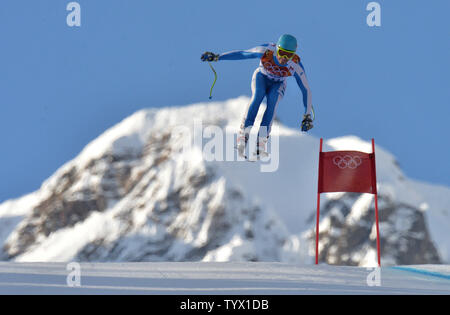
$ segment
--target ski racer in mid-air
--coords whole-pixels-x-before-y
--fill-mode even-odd
[[[260,58],[259,66],[254,72],[251,85],[252,91],[252,97],[240,127],[237,146],[238,151],[241,156],[245,156],[244,153],[249,137],[250,130],[253,125],[261,103],[265,96],[267,105],[260,126],[255,154],[257,157],[262,156],[267,156],[266,145],[269,138],[272,123],[278,103],[279,103],[284,95],[286,87],[286,79],[290,76],[294,76],[303,94],[303,102],[305,109],[301,126],[301,130],[306,132],[313,127],[311,116],[312,110],[311,93],[305,73],[304,67],[299,56],[295,53],[297,49],[297,41],[295,37],[288,34],[284,34],[279,39],[277,44],[270,43],[261,45],[247,50],[237,50],[219,54],[215,54],[211,52],[206,52],[201,55],[201,61],[238,60],[256,58]]]

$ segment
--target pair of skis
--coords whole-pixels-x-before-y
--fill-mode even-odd
[[[248,155],[247,155],[238,148],[238,146],[233,147],[237,150],[239,156],[243,157],[246,161],[251,162],[256,162],[260,160],[261,160],[261,158],[269,157],[269,154],[266,152],[262,153],[264,154],[259,154],[255,152],[252,157]]]

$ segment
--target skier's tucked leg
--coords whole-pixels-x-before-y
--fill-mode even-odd
[[[248,141],[250,132],[255,120],[261,103],[265,95],[266,89],[266,83],[264,77],[259,71],[255,71],[253,75],[251,89],[252,87],[252,97],[241,125],[239,134],[237,144],[238,151],[241,156],[244,156],[245,149]]]
[[[283,82],[277,82],[271,81],[267,93],[267,106],[262,119],[258,135],[258,140],[255,155],[260,156],[268,156],[267,149],[266,147],[270,134],[272,123],[276,113],[276,109],[284,94],[286,84]]]

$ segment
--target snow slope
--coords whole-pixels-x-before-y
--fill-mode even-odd
[[[206,161],[202,151],[207,147],[215,126],[232,136],[236,132],[249,99],[242,97],[224,102],[203,103],[180,107],[141,110],[106,131],[86,146],[82,152],[47,179],[39,190],[23,197],[0,204],[0,259],[22,262],[41,261],[178,261],[192,260],[215,261],[277,261],[295,263],[312,263],[313,254],[310,234],[314,224],[319,139],[274,123],[272,136],[279,136],[279,161],[275,172],[261,172],[262,163],[249,163],[241,161]],[[450,227],[450,188],[410,180],[400,169],[394,157],[377,144],[376,149],[378,180],[380,198],[381,214],[386,213],[385,221],[381,225],[381,233],[386,245],[382,263],[395,265],[401,259],[407,259],[406,263],[423,262],[450,262],[450,239],[447,234]],[[321,207],[331,209],[321,217],[321,231],[327,232],[321,248],[329,253],[322,258],[329,263],[337,262],[369,266],[375,263],[372,234],[363,237],[364,241],[354,249],[347,244],[340,248],[327,247],[327,242],[341,233],[349,240],[359,238],[360,234],[346,234],[361,222],[365,223],[363,234],[371,231],[374,222],[361,220],[371,212],[372,197],[366,195],[324,194]],[[349,149],[371,152],[371,143],[353,136],[325,140],[324,151]],[[203,138],[196,138],[195,127],[200,120],[203,127]],[[341,218],[344,223],[339,231],[330,223]],[[405,247],[405,255],[397,257],[400,248]],[[349,258],[342,262],[335,254]],[[195,131],[186,138],[186,129]],[[340,210],[331,205],[340,201]],[[411,252],[416,246],[419,257]]]
[[[227,263],[177,262],[165,263],[81,263],[79,273],[79,286],[69,287],[66,283],[74,283],[76,279],[70,273],[73,269],[67,269],[65,263],[0,263],[0,294],[135,294],[222,295],[229,299],[230,295],[327,294],[450,294],[450,266],[413,266],[408,269],[381,268],[379,285],[368,286],[368,277],[370,284],[377,284],[373,275],[374,270],[370,268],[320,265],[316,266],[303,266],[280,263],[244,262]]]

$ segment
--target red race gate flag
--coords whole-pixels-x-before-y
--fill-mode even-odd
[[[319,164],[318,185],[317,207],[316,228],[316,264],[318,264],[319,225],[320,205],[320,194],[328,192],[347,192],[370,193],[375,195],[375,211],[377,235],[377,244],[378,264],[380,267],[380,250],[377,195],[376,176],[374,139],[372,139],[372,153],[368,153],[357,151],[338,151],[322,152],[323,140],[321,137],[320,142]]]

